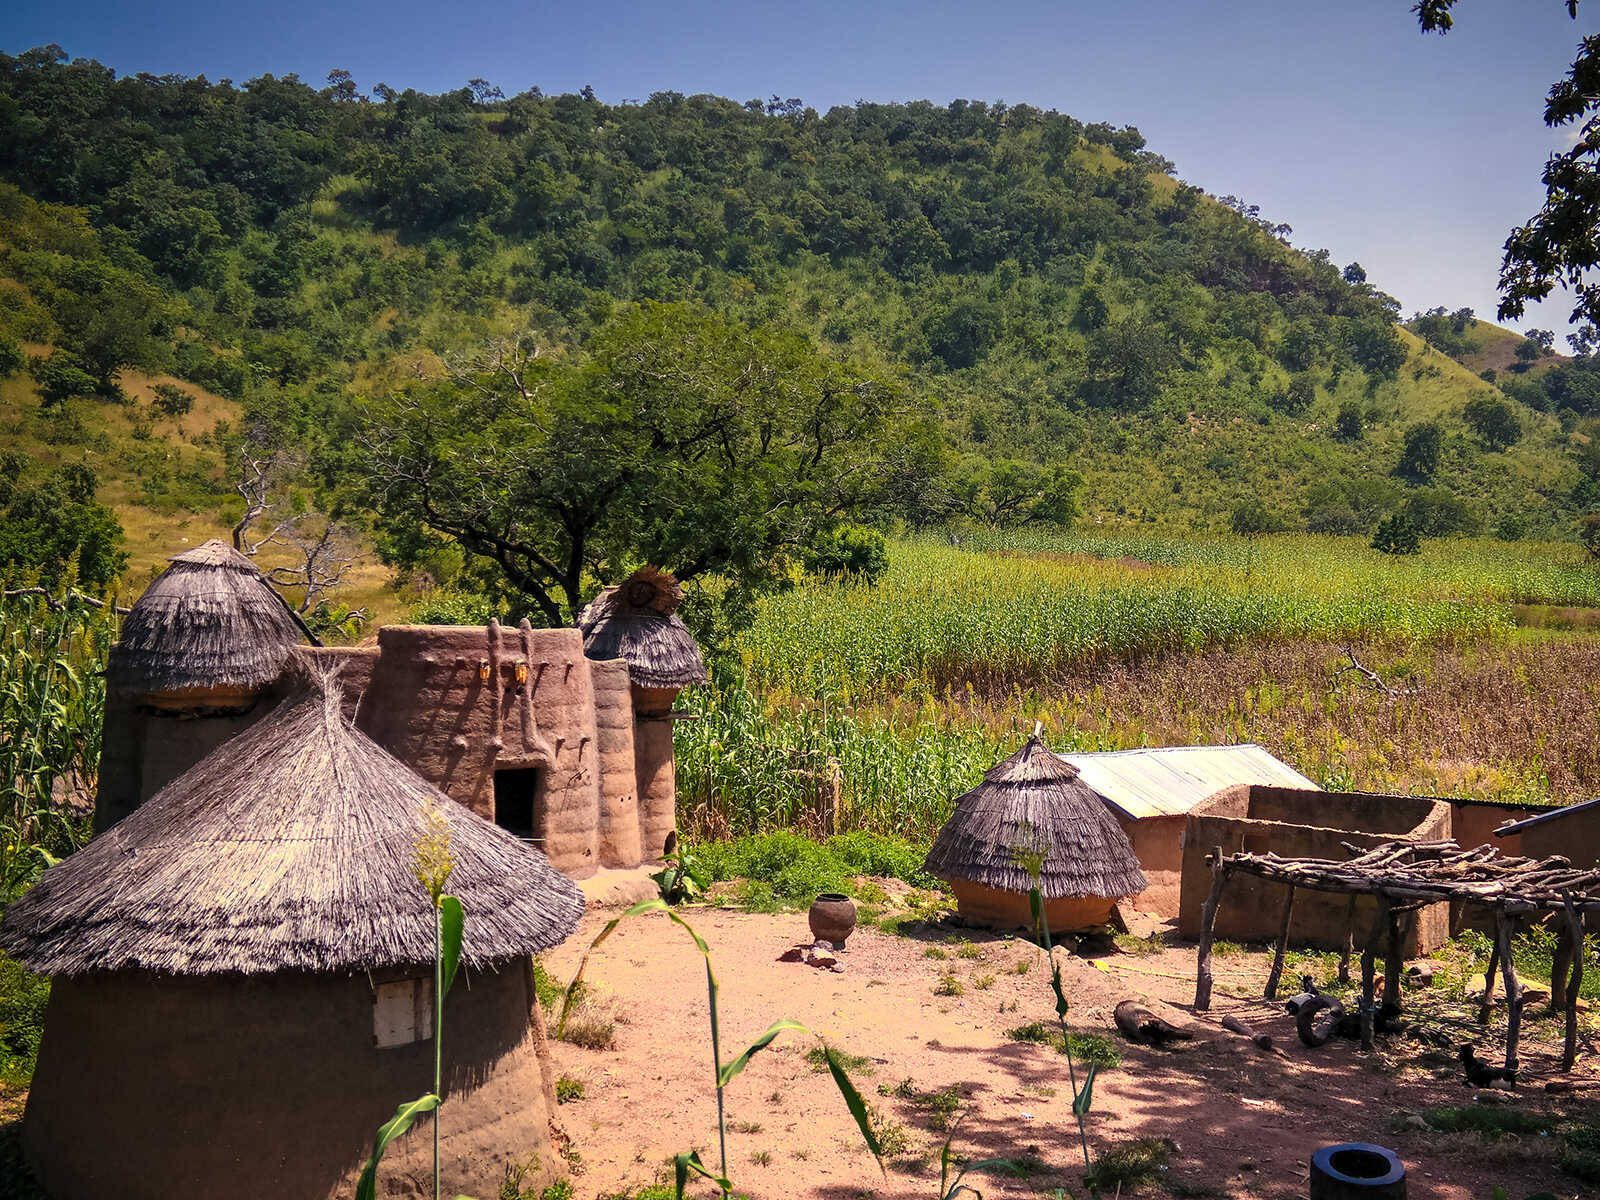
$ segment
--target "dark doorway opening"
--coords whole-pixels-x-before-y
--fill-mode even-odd
[[[540,772],[538,768],[506,768],[495,771],[494,780],[494,817],[496,824],[526,840],[533,840],[536,835],[539,804],[538,787]]]

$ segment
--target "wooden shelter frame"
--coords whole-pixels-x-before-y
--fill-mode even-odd
[[[1406,922],[1426,904],[1453,901],[1483,905],[1494,912],[1495,935],[1477,1022],[1487,1025],[1497,968],[1502,975],[1509,1008],[1505,1068],[1515,1071],[1522,1010],[1521,988],[1510,960],[1513,926],[1538,913],[1559,913],[1564,917],[1552,962],[1551,1006],[1566,1012],[1562,1070],[1570,1070],[1576,1058],[1578,998],[1584,970],[1583,916],[1600,910],[1600,868],[1575,867],[1566,857],[1507,857],[1488,844],[1465,850],[1453,841],[1418,842],[1391,840],[1370,848],[1341,843],[1352,857],[1344,861],[1239,852],[1226,856],[1218,845],[1205,858],[1212,871],[1212,886],[1203,906],[1194,1008],[1209,1009],[1212,986],[1211,956],[1216,915],[1230,876],[1242,874],[1281,883],[1287,891],[1264,999],[1273,999],[1281,976],[1297,889],[1349,895],[1348,927],[1340,978],[1347,979],[1354,938],[1355,907],[1358,896],[1373,895],[1378,908],[1361,956],[1361,1044],[1364,1051],[1372,1049],[1375,989],[1375,955],[1380,939],[1385,943],[1384,1001],[1400,1005],[1402,952]]]

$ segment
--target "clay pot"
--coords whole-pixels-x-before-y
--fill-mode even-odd
[[[846,940],[855,927],[857,918],[856,910],[852,901],[842,894],[834,893],[824,893],[818,895],[811,906],[808,915],[811,932],[816,940],[829,942],[835,950],[842,949]]]

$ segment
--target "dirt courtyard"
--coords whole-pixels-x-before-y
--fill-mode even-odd
[[[840,957],[841,973],[778,960],[784,950],[809,939],[804,913],[768,915],[693,908],[683,914],[709,943],[719,983],[723,1059],[732,1059],[776,1019],[794,1018],[865,1061],[852,1075],[884,1127],[904,1136],[886,1177],[875,1167],[828,1076],[806,1059],[816,1040],[788,1032],[726,1088],[729,1172],[737,1192],[766,1200],[928,1197],[937,1193],[942,1132],[928,1095],[955,1087],[964,1098],[953,1151],[966,1158],[1025,1158],[1029,1177],[969,1176],[988,1196],[1087,1195],[1064,1058],[1050,1046],[1010,1040],[1006,1030],[1055,1017],[1042,952],[1026,941],[934,927],[915,937],[859,928]],[[1305,1197],[1310,1154],[1326,1142],[1370,1141],[1393,1148],[1407,1164],[1412,1197],[1487,1200],[1498,1185],[1514,1200],[1542,1191],[1561,1197],[1596,1195],[1535,1148],[1510,1154],[1481,1135],[1405,1127],[1405,1118],[1434,1106],[1475,1103],[1454,1065],[1416,1066],[1420,1044],[1398,1041],[1364,1058],[1349,1041],[1305,1049],[1281,1005],[1259,1001],[1268,956],[1256,951],[1219,958],[1212,1012],[1192,1016],[1194,947],[1180,944],[1155,954],[1063,959],[1073,1031],[1106,1035],[1119,1045],[1123,1061],[1096,1079],[1088,1127],[1092,1154],[1142,1136],[1170,1139],[1171,1157],[1151,1195]],[[586,977],[616,1016],[616,1049],[603,1052],[555,1042],[556,1072],[583,1083],[584,1095],[557,1112],[576,1152],[575,1197],[612,1197],[660,1180],[672,1154],[694,1147],[716,1167],[716,1118],[703,961],[686,934],[658,913],[626,921],[592,958]],[[1112,1027],[1111,1008],[1125,998],[1156,998],[1176,1006],[1175,1020],[1192,1021],[1194,1040],[1166,1052],[1127,1044]],[[1550,1064],[1525,1042],[1526,1083],[1508,1102],[1525,1111],[1595,1112],[1593,1102],[1548,1095],[1538,1074]],[[611,912],[590,912],[576,935],[544,961],[564,982]],[[1217,1024],[1229,1012],[1272,1035],[1281,1051],[1263,1052]],[[1582,1058],[1574,1079],[1593,1082],[1595,1069]],[[1479,1046],[1498,1053],[1492,1033]]]

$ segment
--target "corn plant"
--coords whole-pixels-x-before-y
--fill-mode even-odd
[[[385,1150],[392,1142],[410,1130],[417,1119],[427,1113],[433,1113],[433,1200],[439,1200],[441,1188],[439,1110],[442,1104],[442,1048],[444,999],[453,983],[459,964],[464,928],[464,911],[458,899],[443,892],[454,866],[450,850],[448,827],[442,814],[430,805],[425,814],[426,832],[416,845],[414,865],[417,876],[431,898],[434,929],[434,954],[433,1031],[434,1071],[432,1091],[399,1106],[394,1116],[378,1130],[373,1151],[358,1182],[356,1200],[376,1200],[377,1171]]]
[[[1092,1167],[1084,1120],[1092,1104],[1092,1089],[1099,1065],[1092,1062],[1088,1064],[1084,1083],[1080,1089],[1077,1083],[1066,1016],[1069,1008],[1062,981],[1060,964],[1056,960],[1040,882],[1045,851],[1035,848],[1019,848],[1013,851],[1018,862],[1028,874],[1032,883],[1029,893],[1030,905],[1038,943],[1045,955],[1050,969],[1050,983],[1055,999],[1055,1008],[1062,1040],[1062,1051],[1066,1057],[1073,1100],[1072,1109],[1077,1125],[1086,1170]]]
[[[726,1119],[724,1091],[729,1083],[741,1073],[755,1055],[772,1044],[783,1032],[792,1031],[819,1037],[827,1068],[869,1150],[883,1170],[882,1148],[873,1129],[865,1102],[849,1077],[833,1047],[801,1023],[788,1018],[776,1021],[738,1056],[724,1064],[721,1054],[718,1003],[718,986],[707,942],[675,911],[659,898],[639,902],[606,924],[587,949],[566,992],[557,1026],[557,1038],[564,1033],[567,1019],[578,996],[589,959],[626,918],[659,911],[688,934],[705,961],[714,1085],[716,1098],[719,1147],[719,1169],[715,1173],[704,1164],[697,1151],[687,1151],[674,1156],[675,1196],[681,1200],[691,1176],[700,1176],[716,1184],[725,1197],[734,1189],[728,1173],[726,1146]]]
[[[78,846],[87,834],[87,821],[74,815],[67,796],[91,793],[99,758],[105,694],[103,671],[106,653],[115,636],[115,616],[71,593],[64,602],[30,594],[0,601],[0,897],[10,897],[29,884],[39,871]]]

